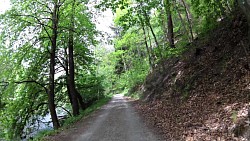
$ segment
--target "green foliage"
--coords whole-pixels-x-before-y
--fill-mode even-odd
[[[82,113],[79,116],[75,117],[71,117],[65,120],[63,125],[66,127],[68,127],[72,125],[74,123],[80,120],[93,112],[101,108],[101,106],[105,105],[106,103],[110,101],[112,97],[109,95],[99,100],[94,103],[89,107],[85,110],[80,112]]]
[[[47,129],[40,131],[35,137],[34,139],[28,139],[31,141],[39,141],[43,140],[44,137],[55,134],[59,131],[55,130],[50,130],[48,129],[46,130]]]
[[[22,135],[29,134],[31,129],[26,126],[34,124],[37,120],[37,117],[44,117],[48,112],[48,97],[47,93],[49,74],[49,61],[52,31],[51,6],[55,2],[52,0],[47,1],[43,0],[25,1],[17,0],[12,2],[12,8],[3,15],[0,21],[1,25],[0,48],[1,54],[0,59],[1,69],[0,104],[0,119],[1,123],[0,128],[1,136],[6,140],[18,139]],[[91,20],[91,16],[87,10],[86,3],[78,0],[75,1],[79,4],[75,7],[75,27],[77,27],[74,31],[75,36],[74,41],[75,65],[78,89],[84,97],[85,102],[97,97],[99,98],[103,97],[103,88],[101,84],[102,79],[94,73],[93,56],[91,50],[97,43],[95,39],[96,33],[95,26]],[[68,55],[64,52],[68,44],[68,36],[69,26],[72,21],[70,17],[72,13],[71,6],[72,0],[65,0],[60,6],[57,44],[56,57],[56,74],[55,103],[59,108],[69,104],[69,100],[67,96],[67,92],[65,71],[63,68]],[[90,88],[85,89],[86,86]]]
[[[80,115],[76,116],[77,117],[73,117],[67,118],[64,122],[63,120],[63,125],[61,129],[57,130],[44,130],[38,133],[33,140],[34,141],[38,141],[45,140],[43,139],[47,136],[54,135],[60,132],[61,131],[72,127],[73,124],[86,117],[95,111],[99,109],[104,105],[108,103],[111,100],[112,96],[110,95],[108,95],[103,98],[99,100],[94,103],[89,107],[86,110],[82,111],[81,111]]]
[[[79,91],[82,95],[84,99],[85,103],[86,102],[96,99],[102,98],[104,96],[104,92],[105,90],[102,84],[102,79],[104,79],[100,76],[96,76],[96,72],[92,72],[95,70],[89,70],[89,72],[80,72],[80,73],[77,78],[76,83],[78,84],[76,84]]]
[[[130,89],[131,88],[136,85],[142,84],[143,83],[145,78],[148,74],[149,70],[149,67],[147,63],[142,64],[139,62],[135,62],[135,64],[133,68],[119,76],[119,78],[116,82],[116,87],[118,90],[122,90],[128,88]]]
[[[227,14],[231,12],[234,7],[234,1],[232,0],[219,0],[221,1],[215,0],[191,0],[191,4],[194,16],[198,19],[201,24],[198,26],[198,30],[204,29],[206,31],[213,28],[214,23],[219,19],[224,18]]]
[[[114,40],[115,52],[106,57],[110,58],[109,63],[116,66],[111,68],[112,71],[109,71],[109,78],[115,77],[120,79],[115,81],[111,79],[112,84],[107,87],[114,87],[118,90],[122,91],[125,89],[129,89],[136,85],[143,83],[145,78],[152,67],[156,66],[160,66],[158,63],[161,59],[179,56],[187,49],[186,47],[199,33],[205,33],[210,29],[214,27],[218,21],[226,16],[233,10],[234,4],[233,0],[221,0],[223,1],[214,0],[210,1],[206,0],[199,0],[197,1],[193,0],[173,1],[169,0],[159,1],[154,0],[150,1],[145,1],[137,0],[133,1],[109,0],[105,0],[97,7],[107,8],[111,8],[116,15],[115,20],[115,25],[119,30],[119,32]],[[167,34],[166,30],[168,14],[167,13],[170,9],[174,23],[175,44],[176,48],[170,48],[166,39]],[[147,43],[151,51],[146,50],[145,43]],[[159,43],[159,47],[156,46],[155,41],[156,39]],[[146,36],[143,32],[142,28],[146,29]],[[152,29],[157,36],[153,36]],[[151,65],[148,60],[151,60],[152,66]],[[148,27],[151,26],[152,30]]]
[[[196,37],[214,27],[216,23],[229,14],[234,8],[234,0],[183,0],[178,1],[170,0],[158,1],[160,0],[102,0],[96,7],[102,10],[109,8],[115,13],[115,17],[114,21],[117,34],[113,42],[115,51],[109,51],[102,46],[96,41],[97,32],[90,13],[87,6],[87,1],[76,0],[75,12],[73,12],[71,4],[74,0],[65,0],[60,4],[59,13],[59,18],[56,57],[56,81],[55,96],[57,106],[66,107],[71,113],[70,106],[70,102],[67,93],[65,66],[65,61],[68,57],[67,50],[70,26],[72,24],[71,15],[74,15],[74,54],[76,83],[77,89],[83,97],[85,102],[93,101],[105,97],[105,94],[128,91],[135,86],[142,85],[148,73],[154,69],[162,67],[160,63],[162,59],[179,56],[188,48],[184,48],[193,41],[192,37]],[[12,8],[4,14],[0,16],[0,62],[1,68],[0,81],[0,139],[11,140],[20,138],[20,135],[29,133],[28,129],[24,131],[25,126],[36,122],[37,117],[46,115],[48,111],[47,105],[48,101],[47,91],[49,75],[49,58],[50,54],[52,30],[51,7],[55,1],[53,0],[14,0],[12,6]],[[174,39],[176,48],[170,48],[168,41],[168,18],[170,12],[173,20]],[[69,125],[82,118],[81,116],[68,119],[63,123]],[[86,110],[81,114],[85,115],[96,109],[101,105],[96,106]],[[188,97],[188,88],[184,90],[183,97]],[[50,131],[45,131],[40,135],[50,134]],[[134,93],[135,96],[139,95]]]
[[[139,100],[141,98],[142,94],[140,91],[131,92],[129,91],[124,94],[124,95],[136,100]]]

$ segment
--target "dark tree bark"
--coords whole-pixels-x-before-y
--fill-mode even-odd
[[[193,42],[194,38],[193,32],[191,19],[190,14],[188,11],[189,11],[189,8],[184,0],[181,0],[185,9],[186,16],[187,22],[188,20],[188,25],[191,37],[191,38]]]
[[[86,103],[84,103],[83,99],[79,92],[78,92],[76,88],[75,89],[75,93],[77,98],[82,110],[84,110],[88,107]]]
[[[74,57],[74,22],[75,0],[74,0],[72,4],[71,23],[69,33],[68,45],[69,57],[68,56],[69,62],[69,79],[68,84],[72,100],[72,104],[73,114],[75,116],[79,115],[79,106],[76,95],[75,82],[75,78]]]
[[[68,57],[67,58],[66,60],[65,58],[65,68],[66,68],[65,70],[66,74],[66,78],[67,90],[68,96],[73,110],[72,92],[71,94],[70,88],[70,84],[69,80],[70,80],[69,70],[69,66]],[[75,93],[74,91],[75,96],[77,99],[77,101],[76,102],[80,104],[82,110],[86,109],[87,108],[85,102],[84,104],[83,99],[79,92],[76,90],[76,87],[75,89]],[[65,55],[68,56],[68,55],[67,54],[67,49],[65,49]]]
[[[151,37],[150,36],[150,32],[147,32],[149,41],[149,50],[151,54],[151,56],[152,60],[151,58],[152,64],[156,64],[153,62],[155,62],[156,58],[156,56],[153,49],[152,44]],[[155,67],[154,65],[153,67]],[[145,28],[145,30],[146,30],[146,29]]]
[[[159,44],[155,34],[152,26],[150,22],[149,16],[147,15],[146,11],[144,11],[144,15],[146,22],[147,26],[149,27],[152,34],[157,48],[159,48]]]
[[[151,71],[153,67],[151,54],[149,48],[147,41],[147,37],[144,23],[143,23],[142,19],[140,20],[143,31],[144,36],[144,40],[147,52],[148,53],[149,63],[151,69]]]
[[[79,107],[76,95],[75,86],[75,81],[74,77],[75,79],[74,72],[74,65],[73,50],[73,36],[71,32],[70,31],[69,42],[69,79],[68,84],[72,100],[72,104],[73,114],[74,116],[79,115]]]
[[[180,20],[182,24],[182,26],[186,34],[188,35],[189,33],[186,27],[186,25],[184,21],[178,8],[176,4],[176,10],[178,14]],[[189,41],[192,41],[193,39],[191,36],[191,40],[189,36],[188,36]]]
[[[65,48],[64,53],[65,51],[65,56],[67,56],[67,57],[64,61],[65,67],[66,77],[66,81],[65,79],[66,82],[67,88],[67,92],[72,108],[73,106],[73,104],[71,95],[69,85],[69,69],[68,71],[69,65],[68,60],[67,48]]]
[[[56,56],[55,54],[57,46],[57,38],[58,30],[57,32],[58,24],[58,12],[59,6],[58,8],[57,2],[55,2],[52,16],[52,26],[53,30],[51,42],[52,42],[52,44],[50,52],[50,67],[49,84],[49,90],[48,94],[49,108],[51,116],[54,129],[58,129],[60,126],[57,115],[56,111],[55,98],[55,84],[54,80],[55,74],[55,60]]]
[[[171,48],[175,48],[174,37],[173,26],[172,15],[171,10],[170,6],[171,8],[170,1],[168,0],[164,0],[165,9],[168,19],[168,40]]]
[[[169,11],[168,16],[168,38],[170,45],[171,48],[175,48],[174,37],[173,25],[171,11]]]

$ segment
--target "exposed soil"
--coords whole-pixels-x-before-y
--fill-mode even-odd
[[[131,105],[129,101],[125,99],[122,95],[115,95],[111,102],[110,102],[99,110],[90,116],[80,121],[72,126],[72,128],[63,131],[56,135],[47,137],[46,140],[53,141],[164,141],[159,136],[154,134],[152,130],[145,126],[145,125],[140,118],[137,113]]]
[[[208,36],[200,37],[189,46],[190,49],[183,54],[182,57],[167,59],[164,63],[165,68],[156,70],[148,76],[146,82],[141,88],[143,92],[143,98],[142,102],[138,102],[137,107],[138,111],[142,114],[148,123],[158,128],[164,135],[166,140],[175,140],[197,141],[208,140],[206,141],[217,140],[225,141],[232,140],[250,140],[250,131],[248,123],[248,115],[250,91],[250,57],[249,44],[247,44],[247,25],[246,20],[242,15],[238,15],[229,20],[225,20],[220,23],[219,27],[211,31]]]

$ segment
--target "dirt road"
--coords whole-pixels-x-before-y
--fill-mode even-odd
[[[138,115],[133,108],[125,98],[121,95],[115,95],[112,100],[105,106],[100,110],[96,112],[83,121],[80,122],[71,129],[64,131],[58,135],[51,138],[49,140],[58,141],[160,141],[163,140],[153,134],[150,129],[146,127]]]

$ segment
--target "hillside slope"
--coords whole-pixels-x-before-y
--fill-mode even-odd
[[[164,61],[164,70],[157,70],[151,73],[147,78],[144,85],[140,88],[143,93],[143,98],[142,102],[138,102],[137,107],[138,111],[144,116],[147,122],[157,127],[164,135],[167,140],[246,140],[250,139],[246,131],[250,131],[247,124],[246,124],[250,99],[250,68],[249,45],[247,45],[247,23],[245,17],[238,15],[231,19],[222,21],[219,26],[204,37],[200,37],[190,45],[188,50],[180,57],[172,58]]]

